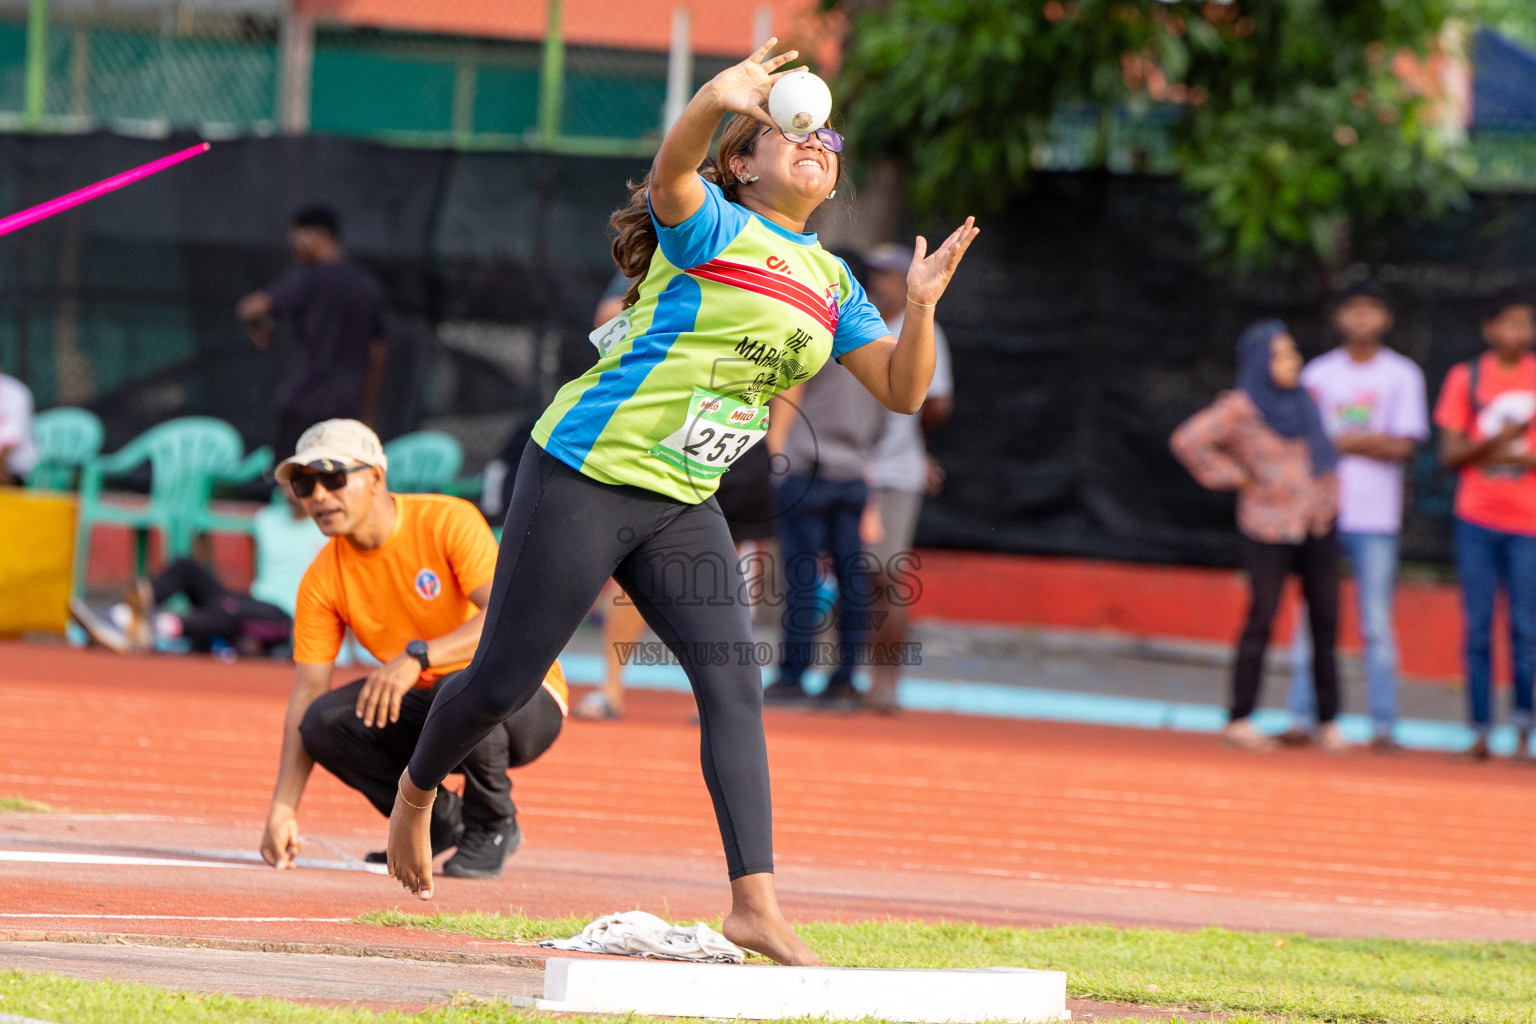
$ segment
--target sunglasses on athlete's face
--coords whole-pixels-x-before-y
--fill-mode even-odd
[[[290,485],[296,497],[302,499],[307,499],[313,496],[317,483],[333,494],[342,490],[347,486],[350,474],[370,467],[364,465],[358,465],[336,471],[318,472],[300,472],[290,478]]]
[[[823,148],[832,153],[840,153],[844,144],[844,139],[839,133],[832,129],[824,127],[811,133],[785,133],[782,129],[768,128],[763,129],[762,136],[777,130],[782,137],[791,144],[798,145],[805,143],[814,135],[818,140]]]

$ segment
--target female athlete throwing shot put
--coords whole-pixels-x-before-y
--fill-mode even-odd
[[[764,109],[778,69],[797,54],[771,56],[773,40],[702,87],[666,136],[647,178],[613,219],[615,260],[636,281],[625,313],[593,334],[602,356],[592,369],[563,386],[538,422],[517,469],[483,632],[472,663],[438,694],[399,788],[389,827],[389,872],[422,898],[431,897],[430,806],[438,784],[484,736],[532,697],[610,575],[618,581],[687,672],[699,710],[702,770],[717,816],[732,886],[732,908],[722,930],[733,942],[787,964],[820,963],[780,913],[773,884],[772,820],[760,673],[753,659],[734,656],[752,648],[748,605],[734,599],[736,561],[727,524],[713,496],[723,470],[766,433],[768,399],[837,358],[888,408],[910,414],[922,405],[934,366],[933,309],[977,230],[970,218],[931,255],[920,237],[908,275],[908,312],[898,341],[842,262],[824,251],[805,221],[838,186],[842,138],[830,129],[786,137]],[[699,172],[718,121],[735,114],[724,130],[715,166]]]

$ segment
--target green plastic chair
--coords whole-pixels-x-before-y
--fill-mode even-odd
[[[263,448],[243,457],[243,441],[233,426],[210,417],[185,417],[164,422],[143,433],[114,454],[87,461],[81,475],[74,580],[76,594],[84,591],[92,527],[104,523],[125,526],[135,531],[136,572],[143,574],[147,564],[147,539],[150,528],[161,532],[164,557],[168,560],[191,555],[197,534],[227,529],[250,533],[250,525],[210,513],[208,505],[215,484],[240,484],[259,477],[271,461],[271,450]],[[151,469],[151,486],[147,505],[128,507],[102,502],[102,487],[105,479],[126,475],[147,462]]]
[[[236,533],[255,537],[255,521],[253,516],[227,515],[213,511],[206,503],[194,515],[192,525],[192,537],[207,533]],[[273,465],[273,448],[263,445],[245,456],[231,475],[215,477],[214,484],[236,484],[256,479],[264,475]],[[280,503],[284,500],[281,491],[274,490],[271,500]]]
[[[401,436],[383,445],[388,460],[387,479],[390,490],[399,493],[451,493],[463,460],[462,448],[457,439],[444,432],[425,430]]]
[[[27,479],[28,488],[63,491],[73,489],[81,468],[99,454],[103,438],[103,425],[95,414],[83,408],[59,407],[38,414],[33,420],[32,427],[38,459]]]

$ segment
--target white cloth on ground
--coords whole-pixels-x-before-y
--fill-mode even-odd
[[[745,958],[744,951],[704,923],[698,921],[690,927],[674,926],[663,919],[644,911],[629,911],[600,917],[585,927],[580,934],[564,940],[542,940],[539,946],[567,950],[687,961],[741,964]]]

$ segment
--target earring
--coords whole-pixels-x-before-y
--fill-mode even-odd
[[[836,194],[835,188],[833,191],[828,194],[827,199],[830,200],[834,198]]]
[[[747,183],[754,183],[759,180],[759,176],[754,175],[747,179]]]

